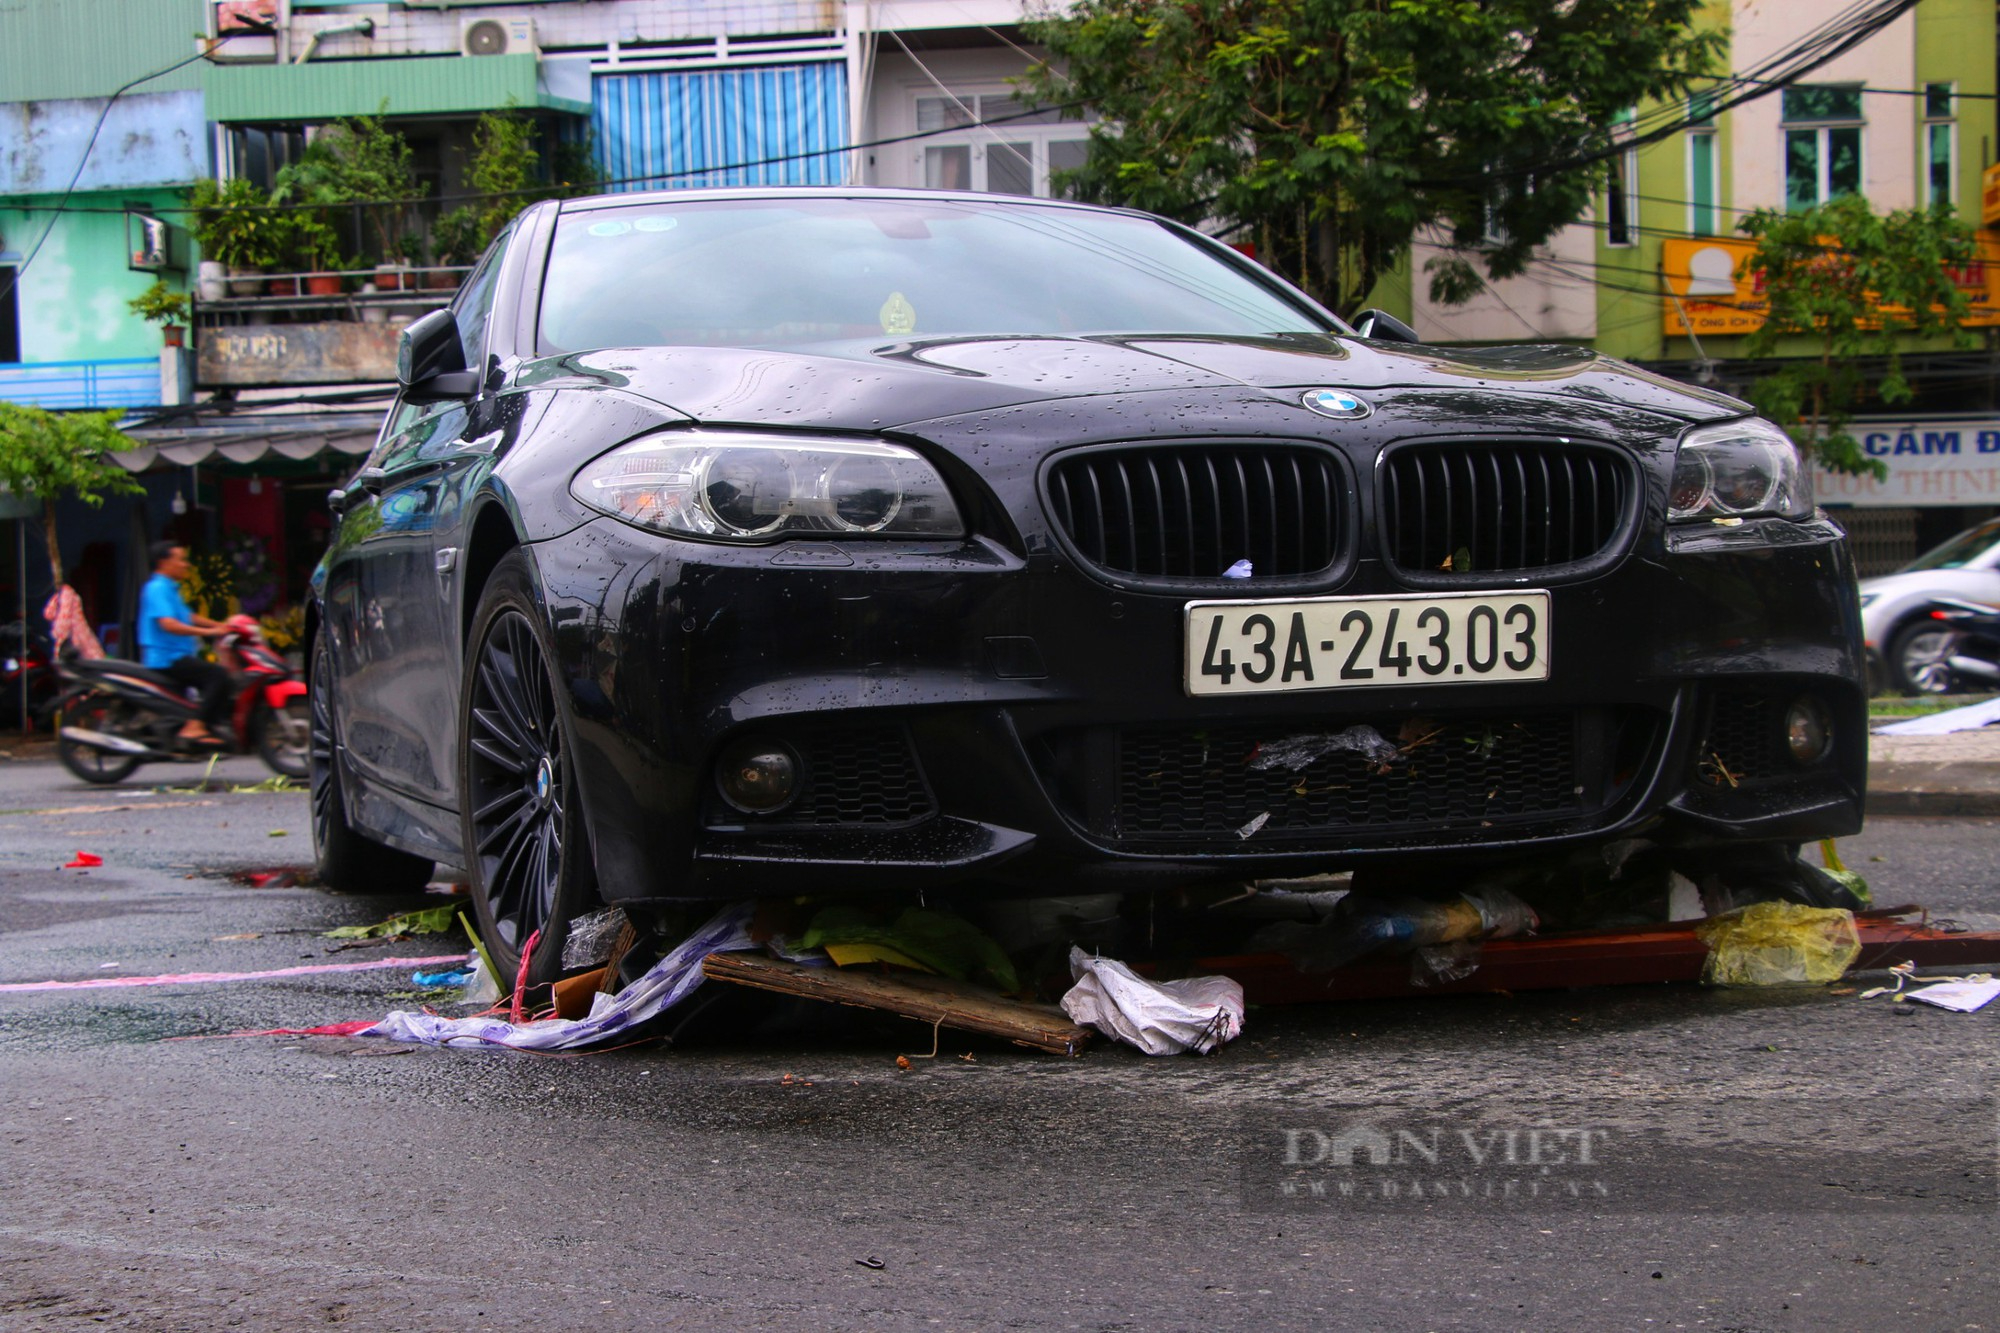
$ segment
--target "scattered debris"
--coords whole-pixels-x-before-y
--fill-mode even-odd
[[[1403,758],[1403,749],[1385,738],[1372,726],[1356,725],[1334,734],[1300,734],[1259,746],[1249,761],[1249,768],[1254,771],[1268,771],[1282,767],[1291,773],[1299,773],[1330,754],[1341,752],[1359,753],[1373,764],[1386,766]]]
[[[620,937],[631,925],[622,908],[613,907],[581,918],[571,924],[562,950],[562,967],[567,972],[596,967],[608,963]]]
[[[752,948],[748,927],[752,911],[746,906],[727,907],[661,958],[650,970],[614,997],[595,998],[589,1014],[581,1019],[548,1018],[516,1024],[491,1016],[453,1018],[397,1010],[366,1030],[366,1034],[415,1043],[458,1047],[497,1046],[535,1050],[575,1050],[636,1034],[645,1024],[683,999],[703,982],[703,959],[715,951]]]
[[[1496,886],[1465,893],[1443,902],[1414,898],[1383,899],[1363,894],[1348,894],[1325,920],[1312,926],[1286,922],[1270,927],[1258,937],[1264,944],[1290,955],[1304,971],[1329,971],[1384,949],[1406,951],[1475,940],[1509,938],[1533,933],[1540,921],[1534,909],[1508,890]],[[1448,955],[1433,955],[1432,979],[1456,980],[1470,972],[1442,966]]]
[[[103,862],[101,856],[85,851],[75,851],[74,859],[66,864],[61,868],[93,868],[102,866]]]
[[[425,989],[458,988],[462,987],[472,980],[474,973],[473,969],[467,966],[440,971],[419,971],[412,974],[412,984]]]
[[[1020,990],[1020,984],[1011,960],[990,937],[956,914],[920,907],[907,909],[886,926],[878,921],[875,914],[859,908],[837,904],[818,911],[799,943],[804,950],[823,949],[837,966],[874,961],[938,974],[960,981],[983,978],[1005,994]]]
[[[445,933],[452,930],[457,920],[457,909],[445,906],[401,914],[371,925],[339,927],[322,933],[322,938],[337,939],[380,939],[389,937]]]
[[[799,997],[885,1011],[939,1026],[980,1033],[1056,1054],[1075,1056],[1093,1035],[1053,1007],[1010,1000],[979,987],[946,977],[917,974],[884,975],[870,971],[808,966],[755,953],[717,951],[704,961],[703,969],[708,978]]]
[[[1974,976],[1930,986],[1908,992],[1908,999],[1956,1012],[1967,1013],[1975,1012],[2000,995],[2000,981],[1988,976]]]
[[[1224,976],[1203,976],[1162,983],[1145,980],[1117,960],[1090,956],[1072,947],[1069,964],[1076,984],[1062,997],[1062,1009],[1071,1017],[1152,1056],[1190,1052],[1205,1054],[1234,1039],[1242,1031],[1245,1003],[1242,985]]]
[[[1227,579],[1238,580],[1245,580],[1253,577],[1254,569],[1253,562],[1248,559],[1240,559],[1227,568],[1221,576]]]
[[[886,1268],[885,1262],[875,1257],[871,1256],[864,1259],[856,1259],[855,1263],[865,1268],[878,1271]]]
[[[1758,903],[1700,923],[1695,931],[1711,950],[1703,975],[1704,982],[1715,985],[1767,986],[1805,982],[1824,983],[1839,979],[1862,953],[1854,913],[1848,910],[1815,908],[1784,902]]]
[[[1253,836],[1263,828],[1270,818],[1270,812],[1266,811],[1257,815],[1236,831],[1239,838],[1246,840]]]
[[[451,963],[457,961],[456,955],[432,957],[379,959],[366,962],[319,964],[262,971],[233,973],[215,972],[178,974],[144,977],[124,977],[58,981],[0,983],[0,992],[18,992],[146,986],[223,983],[250,980],[263,980],[326,973],[335,973]]]
[[[1876,728],[1874,734],[1892,736],[1939,735],[1980,728],[2000,720],[2000,697],[1963,707],[1943,711]]]

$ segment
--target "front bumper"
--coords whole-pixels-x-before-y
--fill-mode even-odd
[[[578,767],[602,884],[609,897],[711,899],[829,890],[908,889],[971,879],[1005,892],[1305,874],[1389,858],[1502,858],[1639,832],[1672,844],[1841,837],[1859,828],[1865,779],[1865,701],[1852,577],[1839,530],[1823,520],[1651,535],[1605,573],[1550,587],[1551,677],[1539,683],[1381,686],[1259,697],[1189,698],[1181,683],[1184,594],[1124,590],[1093,578],[1051,546],[1020,555],[995,542],[732,548],[672,541],[604,520],[534,548],[576,722]],[[779,815],[745,817],[721,800],[712,772],[719,748],[746,736],[786,744],[800,756],[801,796]],[[1361,724],[1415,747],[1386,770],[1341,753],[1298,775],[1247,767],[1258,744]],[[1783,710],[1801,694],[1816,697],[1833,723],[1832,753],[1806,768],[1783,746]],[[1408,592],[1364,559],[1334,594]]]

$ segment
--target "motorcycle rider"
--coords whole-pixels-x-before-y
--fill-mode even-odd
[[[150,547],[156,570],[141,590],[137,633],[142,665],[201,692],[199,717],[185,722],[178,734],[183,741],[203,747],[223,745],[215,730],[222,725],[229,704],[230,678],[227,670],[198,656],[196,639],[220,637],[229,632],[227,626],[192,612],[181,595],[180,585],[192,571],[186,546],[163,539]]]

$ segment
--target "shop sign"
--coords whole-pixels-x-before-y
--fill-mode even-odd
[[[1889,470],[1885,479],[1829,472],[1823,467],[1815,470],[1815,494],[1819,503],[1871,507],[1940,507],[2000,504],[2000,416],[1956,421],[1852,421],[1847,429],[1865,456],[1882,462]]]
[[[1768,308],[1761,275],[1751,272],[1749,261],[1757,246],[1747,238],[1666,239],[1662,246],[1662,275],[1668,294],[1662,301],[1663,332],[1670,336],[1728,336],[1752,333],[1764,324]],[[1953,279],[1970,303],[1963,327],[2000,327],[2000,236],[1983,234],[1976,238],[1976,252],[1971,262],[1952,271]]]
[[[394,381],[399,328],[388,323],[327,323],[252,325],[205,329],[202,333],[198,362],[198,381],[204,386],[360,383]]]
[[[1982,174],[1982,225],[1990,227],[2000,224],[2000,161],[1985,168]]]

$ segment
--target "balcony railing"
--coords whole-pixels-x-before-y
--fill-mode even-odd
[[[197,383],[206,387],[368,383],[393,379],[397,335],[411,320],[450,303],[468,268],[442,267],[336,273],[258,274],[227,279],[229,295],[195,302],[193,320],[197,330]]]
[[[161,404],[161,371],[158,357],[145,357],[24,363],[0,363],[0,400],[55,410],[155,407]]]

